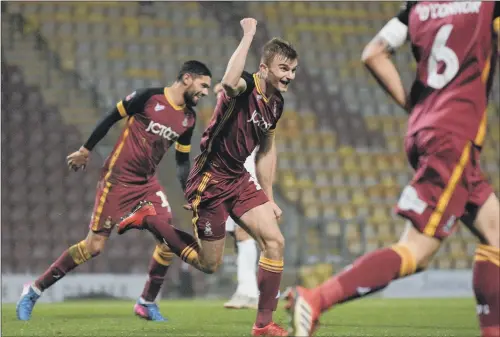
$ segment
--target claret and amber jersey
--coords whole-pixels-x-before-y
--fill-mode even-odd
[[[196,159],[194,168],[191,172],[191,176],[198,174],[208,163],[213,171],[224,177],[231,177],[246,172],[244,165],[247,159],[258,145],[262,143],[263,139],[272,135],[283,112],[284,100],[280,93],[268,98],[259,86],[259,79],[257,75],[245,72],[241,75],[247,85],[246,90],[236,97],[231,98],[224,93],[219,94],[216,106],[208,127],[203,134],[200,147],[202,152]]]
[[[394,18],[380,31],[379,36],[388,42],[390,47],[397,48],[409,39],[417,65],[417,73],[410,95],[411,112],[408,125],[408,135],[412,135],[424,128],[442,128],[469,139],[479,146],[483,143],[486,125],[486,113],[489,92],[493,81],[495,67],[497,63],[498,31],[500,24],[500,6],[499,2],[477,1],[409,1],[399,14]]]
[[[195,124],[196,116],[194,111],[188,107],[175,105],[169,97],[168,88],[150,88],[134,92],[119,102],[116,107],[122,117],[128,117],[127,124],[113,150],[106,160],[103,169],[106,181],[139,184],[148,182],[155,174],[158,165],[169,147],[174,143],[177,151],[184,152],[190,152],[191,140]]]

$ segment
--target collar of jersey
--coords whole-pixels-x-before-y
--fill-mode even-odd
[[[257,91],[263,98],[266,103],[268,103],[268,99],[262,90],[261,90],[259,78],[255,72],[253,75],[254,82],[257,90]]]
[[[164,95],[167,101],[174,109],[179,111],[184,109],[185,107],[185,105],[181,106],[176,105],[171,99],[168,94],[168,89],[166,86],[164,89]]]

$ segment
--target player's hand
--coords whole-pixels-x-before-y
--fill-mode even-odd
[[[85,169],[86,166],[89,160],[89,157],[90,153],[86,148],[82,147],[79,150],[67,156],[67,162],[69,169],[74,170],[72,171],[77,171],[81,168]]]
[[[253,18],[245,18],[240,21],[240,24],[243,29],[244,35],[255,35],[256,31],[257,22],[258,21]]]
[[[271,202],[271,206],[273,209],[274,214],[278,222],[280,222],[282,214],[282,211],[278,205],[272,201]]]
[[[192,210],[192,208],[191,204],[186,204],[182,206],[184,207],[183,208],[186,210]]]

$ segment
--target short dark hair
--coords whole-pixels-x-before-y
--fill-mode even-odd
[[[298,54],[290,42],[287,41],[280,38],[274,37],[264,45],[262,52],[261,61],[263,63],[268,64],[278,55],[283,56],[287,60],[294,60],[298,58]]]
[[[191,61],[186,61],[182,66],[178,74],[177,79],[178,81],[182,80],[183,76],[188,73],[195,77],[201,76],[205,76],[212,77],[211,71],[209,69],[205,64],[199,61],[193,60],[189,60]]]

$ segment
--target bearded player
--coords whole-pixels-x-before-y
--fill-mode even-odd
[[[184,63],[173,85],[163,88],[152,88],[136,91],[124,98],[97,126],[85,144],[77,151],[68,156],[68,166],[76,171],[87,164],[92,150],[114,124],[123,118],[127,118],[128,122],[113,150],[105,162],[98,186],[88,237],[66,250],[34,283],[25,286],[16,308],[18,320],[29,320],[34,306],[44,291],[61,279],[71,270],[97,256],[103,249],[112,230],[122,217],[141,201],[145,201],[154,209],[156,217],[164,219],[160,224],[169,226],[172,218],[171,210],[164,191],[156,176],[156,170],[163,156],[170,146],[175,143],[177,168],[177,175],[184,190],[190,169],[189,152],[196,116],[193,108],[202,97],[207,95],[211,82],[211,71],[202,63],[197,61],[189,61]],[[133,309],[136,315],[148,320],[165,321],[154,301],[158,294],[169,266],[174,255],[165,244],[158,243],[154,251],[149,268],[149,277],[141,296]],[[158,229],[150,226],[149,231],[157,233]]]
[[[225,236],[225,223],[229,215],[257,240],[261,250],[258,275],[259,299],[257,317],[251,333],[255,336],[286,336],[287,332],[271,320],[277,305],[283,264],[284,239],[278,225],[282,210],[274,203],[272,186],[277,158],[274,137],[274,131],[283,111],[284,102],[281,93],[287,91],[289,83],[294,79],[298,61],[296,51],[288,42],[274,38],[264,45],[258,73],[250,74],[243,71],[250,46],[255,34],[257,22],[251,18],[241,20],[244,35],[239,45],[229,61],[222,83],[225,92],[219,98],[209,126],[204,132],[201,144],[202,153],[198,156],[189,176],[185,195],[193,212],[194,237],[171,227],[163,226],[166,230],[160,233],[172,250],[184,260],[203,272],[213,273],[222,262]],[[148,225],[148,207],[144,206],[120,223],[120,231],[132,228],[140,228]],[[258,150],[256,157],[256,181],[244,167],[244,162],[257,146]]]
[[[407,220],[406,230],[398,243],[390,247],[375,251],[360,258],[354,264],[315,289],[295,288],[287,294],[294,336],[311,336],[320,314],[335,305],[368,295],[384,288],[392,281],[424,270],[440,247],[442,241],[454,232],[457,220],[461,219],[481,241],[476,250],[473,272],[473,284],[482,337],[500,337],[500,287],[499,283],[500,271],[500,212],[499,201],[481,171],[479,163],[480,150],[484,140],[487,117],[486,110],[497,57],[498,29],[500,25],[500,7],[498,2],[409,2],[397,16],[389,21],[363,51],[362,60],[381,85],[401,107],[410,113],[405,145],[409,162],[416,172],[412,181],[404,189],[396,208],[397,213]],[[408,37],[411,42],[413,52],[417,62],[417,75],[409,96],[406,95],[398,72],[390,59],[390,54],[397,48],[403,45]]]

